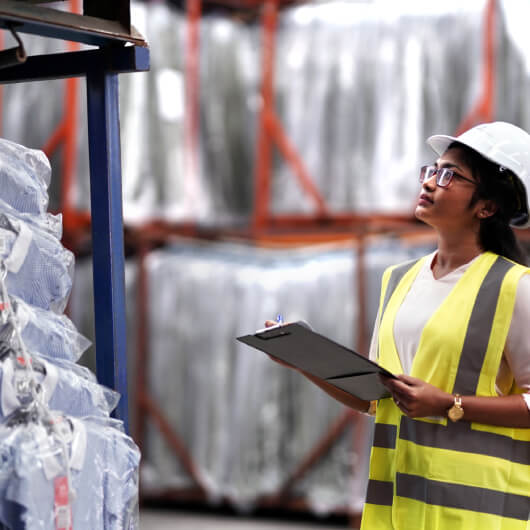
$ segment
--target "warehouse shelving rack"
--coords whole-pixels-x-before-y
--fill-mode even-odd
[[[26,1],[3,0],[0,4],[0,28],[8,29],[18,35],[31,34],[73,42],[68,52],[27,57],[25,61],[0,69],[0,84],[85,77],[87,92],[87,119],[89,146],[93,265],[96,350],[96,374],[99,382],[118,391],[122,396],[114,415],[124,422],[128,430],[128,415],[125,316],[124,259],[118,92],[118,73],[147,71],[149,67],[149,49],[145,40],[130,24],[130,0],[117,0],[109,3],[104,0],[84,0],[82,13],[64,11]],[[64,127],[61,133],[51,138],[48,148],[52,149],[65,133]],[[80,50],[76,43],[88,45],[92,48]]]
[[[185,146],[189,173],[193,174],[198,162],[199,106],[199,26],[203,8],[227,7],[233,10],[251,12],[250,18],[260,19],[262,31],[261,84],[261,107],[258,117],[254,166],[254,207],[248,225],[242,229],[219,228],[205,230],[191,223],[175,226],[160,221],[137,229],[135,238],[138,245],[138,297],[136,327],[137,362],[135,392],[135,439],[142,447],[148,419],[156,427],[191,479],[192,485],[187,488],[165,488],[161,491],[143,492],[143,498],[155,500],[207,501],[208,490],[189,450],[176,427],[169,422],[162,408],[150,394],[146,369],[149,365],[149,320],[145,301],[149,299],[149,288],[145,260],[152,248],[166,242],[175,235],[215,239],[227,237],[250,241],[258,245],[278,244],[291,245],[338,240],[352,240],[360,264],[357,270],[359,318],[357,324],[357,349],[367,351],[368,338],[366,333],[364,252],[366,237],[372,234],[390,230],[405,231],[411,237],[425,232],[415,226],[410,215],[375,215],[363,216],[352,212],[341,214],[330,212],[311,175],[283,127],[275,108],[274,85],[275,42],[279,10],[294,4],[280,0],[188,0],[186,4],[187,28],[185,75],[186,83]],[[354,425],[351,444],[354,454],[363,454],[369,420],[363,415],[345,408],[333,421],[307,454],[297,463],[275,493],[258,499],[255,506],[267,509],[309,510],[307,502],[294,494],[295,487],[306,475],[329,451],[347,429]],[[316,209],[313,214],[273,216],[269,210],[273,147],[278,148],[304,191],[310,198]],[[361,516],[345,507],[336,512],[350,517],[351,527],[358,528]],[[230,505],[229,498],[223,500]]]
[[[177,225],[155,222],[137,231],[139,272],[138,283],[138,300],[147,300],[149,291],[145,260],[150,250],[175,235],[216,239],[225,237],[238,238],[260,244],[288,245],[344,239],[353,240],[358,262],[357,273],[359,318],[357,324],[357,350],[367,352],[368,340],[366,325],[364,280],[366,272],[364,260],[365,246],[371,235],[391,232],[401,238],[433,238],[433,234],[414,223],[412,215],[360,215],[354,212],[338,213],[331,211],[314,182],[309,171],[284,129],[275,109],[274,81],[275,42],[279,10],[294,3],[280,0],[189,0],[185,3],[187,20],[186,101],[186,161],[192,173],[197,164],[199,121],[199,25],[203,9],[224,8],[237,11],[242,19],[260,19],[262,31],[261,84],[261,107],[258,115],[254,165],[254,206],[248,225],[242,229],[204,229],[191,223]],[[141,444],[144,437],[147,418],[156,426],[192,480],[194,486],[187,489],[168,489],[153,493],[156,499],[205,500],[208,493],[191,455],[178,432],[166,418],[161,408],[150,395],[145,368],[149,365],[148,350],[147,307],[138,303],[137,327],[136,414],[136,440]],[[257,506],[295,509],[308,509],[304,500],[293,496],[293,487],[324,456],[348,426],[355,425],[352,442],[354,452],[361,453],[367,421],[363,416],[345,408],[308,453],[297,465],[275,494],[259,499]],[[481,121],[493,121],[495,113],[495,63],[497,8],[496,0],[489,0],[484,14],[484,29],[482,91],[477,102],[455,130],[457,134]],[[273,150],[275,146],[287,162],[299,184],[315,206],[312,214],[273,215],[270,209],[270,192]],[[349,513],[352,527],[359,527],[360,513]]]
[[[357,280],[360,287],[357,300],[360,315],[357,332],[359,352],[368,350],[364,311],[364,250],[367,239],[371,234],[392,231],[406,237],[424,237],[425,232],[412,223],[412,216],[359,215],[354,212],[339,214],[330,211],[276,113],[274,99],[274,73],[275,37],[279,10],[297,3],[284,0],[188,0],[182,5],[186,7],[187,29],[185,76],[186,82],[186,162],[192,175],[197,162],[199,123],[199,27],[203,9],[219,7],[237,11],[244,19],[261,17],[262,37],[262,79],[260,92],[262,104],[258,118],[254,170],[254,207],[248,226],[237,230],[224,227],[204,229],[192,222],[173,225],[157,221],[131,230],[131,243],[136,250],[139,266],[138,286],[136,395],[135,400],[135,439],[141,446],[148,418],[155,424],[193,481],[196,487],[158,493],[157,498],[189,500],[206,500],[207,492],[189,452],[175,428],[167,420],[161,408],[151,397],[146,379],[146,369],[149,363],[148,352],[147,304],[149,289],[144,260],[151,249],[170,240],[175,234],[214,240],[228,236],[252,241],[256,244],[294,244],[342,239],[353,240],[359,263]],[[92,212],[94,243],[94,271],[96,302],[96,333],[98,376],[108,385],[120,388],[126,399],[124,372],[123,269],[123,250],[113,262],[113,244],[123,249],[121,206],[118,202],[120,180],[113,175],[120,155],[116,156],[117,114],[105,105],[117,108],[115,84],[105,77],[124,71],[136,71],[147,69],[148,53],[144,43],[128,32],[114,41],[105,40],[92,66],[75,75],[87,76],[88,98],[99,102],[95,108],[89,103],[90,156],[92,160],[113,153],[114,164],[108,161],[96,170],[91,161]],[[305,509],[304,501],[291,496],[293,487],[328,450],[346,428],[354,423],[357,427],[352,443],[358,450],[366,427],[364,418],[352,411],[344,410],[275,494],[261,499],[260,506]],[[314,213],[274,216],[269,210],[272,150],[276,146],[292,169],[295,177],[314,204]],[[493,120],[495,112],[495,46],[496,0],[489,0],[485,11],[482,92],[477,103],[457,128],[458,133],[478,122]],[[87,229],[90,217],[83,212],[75,212],[69,199],[72,166],[70,149],[65,149],[63,164],[63,206],[66,234],[75,235],[78,228]],[[68,120],[73,108],[71,95],[65,102],[65,118],[44,149],[51,152],[62,139],[66,145],[75,145],[71,138],[76,129]],[[102,146],[92,146],[100,129],[90,122],[116,127]],[[98,321],[98,312],[104,320],[106,314],[118,315],[113,323]],[[105,70],[106,59],[122,66],[116,70]],[[116,43],[132,43],[133,52],[122,45],[116,53]],[[359,514],[351,514],[353,527],[357,524]],[[100,170],[106,176],[101,183],[96,177]],[[0,70],[1,82],[10,69]],[[86,38],[73,41],[88,43]],[[106,96],[96,96],[102,90]],[[127,22],[128,13],[121,20]],[[14,70],[21,77],[22,70]]]
[[[359,319],[356,325],[357,346],[358,351],[367,351],[368,339],[366,328],[364,278],[366,273],[364,260],[365,246],[371,235],[390,231],[404,238],[429,238],[433,235],[416,225],[411,216],[385,215],[362,215],[352,212],[338,214],[330,210],[315,184],[308,169],[286,133],[276,112],[274,97],[274,77],[275,43],[278,14],[281,9],[291,4],[276,0],[188,0],[185,5],[187,18],[186,105],[186,137],[187,161],[192,171],[197,162],[199,119],[199,25],[203,8],[227,7],[234,10],[252,12],[246,17],[259,18],[262,30],[261,87],[261,108],[258,116],[254,168],[254,207],[247,227],[235,230],[223,228],[205,230],[191,223],[176,226],[158,222],[138,230],[139,260],[138,300],[147,300],[149,291],[148,280],[144,261],[150,249],[177,235],[214,239],[227,237],[250,241],[258,245],[276,244],[287,245],[344,239],[353,240],[359,266],[357,271]],[[190,453],[176,428],[170,424],[158,403],[150,396],[145,369],[149,364],[148,349],[147,307],[138,303],[137,328],[136,413],[135,438],[141,444],[144,438],[147,418],[151,420],[173,451],[193,482],[191,488],[169,489],[153,493],[154,498],[172,500],[207,500],[207,491]],[[353,452],[362,453],[367,419],[353,411],[344,409],[307,454],[294,468],[277,492],[258,500],[257,506],[269,508],[308,509],[304,500],[293,496],[294,487],[322,458],[348,427],[354,425],[352,444]],[[314,205],[314,212],[308,215],[295,214],[278,216],[270,212],[270,189],[273,150],[275,146],[286,160],[299,184]],[[483,91],[478,102],[457,129],[457,133],[480,121],[490,121],[494,115],[495,31],[496,1],[489,0],[484,18]],[[348,512],[352,527],[358,527],[361,514]]]

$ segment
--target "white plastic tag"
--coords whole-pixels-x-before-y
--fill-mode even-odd
[[[24,223],[20,223],[20,229],[10,254],[4,261],[7,270],[15,274],[19,271],[25,259],[33,237],[32,232]]]

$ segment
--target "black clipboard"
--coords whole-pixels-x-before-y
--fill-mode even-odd
[[[390,396],[388,389],[380,381],[379,374],[395,378],[392,373],[360,354],[310,329],[305,323],[299,322],[282,324],[259,330],[253,334],[237,337],[237,340],[297,367],[304,371],[316,376],[341,389],[363,400],[375,400]]]

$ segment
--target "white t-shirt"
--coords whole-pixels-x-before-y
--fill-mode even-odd
[[[425,261],[397,313],[394,325],[394,338],[402,366],[405,374],[410,374],[413,360],[418,347],[422,331],[427,322],[474,260],[461,266],[439,279],[434,278],[431,267],[436,252],[432,252]],[[530,410],[530,275],[523,275],[518,284],[514,309],[505,348],[496,381],[496,389],[501,396],[507,394],[512,385],[512,374],[518,386],[526,391],[523,397]],[[376,322],[369,353],[371,359],[375,359],[377,350],[378,322]]]

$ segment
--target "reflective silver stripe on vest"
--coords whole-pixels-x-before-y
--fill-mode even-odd
[[[396,425],[391,424],[375,423],[373,446],[383,448],[395,449],[396,445],[397,433],[397,429]]]
[[[392,294],[399,283],[403,277],[420,259],[416,259],[405,263],[393,269],[390,275],[385,292],[384,299],[379,313],[380,317],[383,315]],[[379,357],[379,346],[378,344],[377,349],[376,359],[380,358]]]
[[[453,391],[465,395],[475,395],[486,353],[494,318],[497,303],[502,283],[507,272],[515,265],[503,257],[498,257],[486,275],[479,289],[470,318],[461,354]]]
[[[483,488],[433,480],[420,476],[396,473],[396,496],[414,499],[429,504],[492,514],[527,522],[530,514],[530,497]],[[403,415],[399,430],[399,438],[424,446],[490,456],[530,466],[530,443],[496,433],[472,430],[470,422],[449,423],[445,426],[411,419]],[[480,286],[470,318],[461,354],[453,391],[466,395],[475,395],[486,353],[503,279],[513,264],[500,256],[492,266]],[[393,501],[388,497],[392,494],[391,482],[371,481],[369,482],[367,502],[389,506]],[[374,446],[391,448],[393,432],[387,424],[376,424]],[[384,309],[397,285],[409,267],[400,267],[395,281],[390,280],[385,294]]]
[[[525,496],[510,494],[485,488],[481,488],[430,480],[420,476],[396,473],[396,495],[417,500],[428,504],[491,514],[520,520],[527,521],[530,513],[530,498]]]
[[[511,437],[495,433],[472,430],[470,422],[464,421],[454,424],[450,423],[446,426],[418,421],[402,416],[400,428],[400,438],[425,446],[498,457],[513,462],[530,465],[530,443],[512,439]],[[467,396],[475,394],[486,352],[491,330],[500,289],[506,274],[514,264],[503,258],[499,257],[489,270],[479,290],[470,319],[460,359],[453,391]]]
[[[530,443],[492,432],[478,431],[473,430],[470,423],[466,421],[455,423],[448,422],[447,426],[419,421],[403,416],[401,420],[399,438],[405,440],[410,441],[418,445],[495,457],[519,464],[530,465]]]
[[[391,506],[393,503],[393,482],[382,481],[371,479],[369,479],[366,497],[366,503],[381,505]]]
[[[399,266],[392,270],[387,286],[383,303],[381,309],[381,315],[383,314],[389,301],[392,294],[399,283],[403,277],[419,260],[417,259],[405,263]]]

